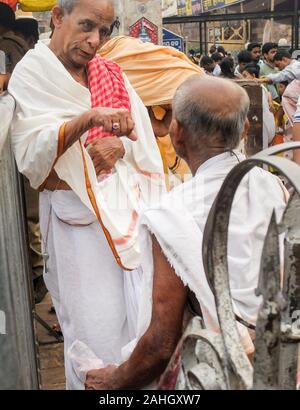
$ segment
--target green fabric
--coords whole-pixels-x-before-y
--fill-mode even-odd
[[[270,74],[275,74],[279,72],[267,62],[263,62],[260,66],[260,77],[264,77]],[[268,91],[271,93],[273,101],[274,100],[279,98],[279,96],[276,85],[272,84],[268,84],[267,87]]]

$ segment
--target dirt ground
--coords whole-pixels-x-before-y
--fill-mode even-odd
[[[64,345],[62,342],[58,342],[54,336],[50,334],[48,330],[36,321],[36,327],[39,349],[39,353],[41,388],[44,390],[65,390],[64,360],[63,356],[64,354]],[[48,293],[44,300],[39,304],[36,305],[36,312],[51,328],[57,321],[55,313],[49,313],[51,306],[51,299],[49,293]]]

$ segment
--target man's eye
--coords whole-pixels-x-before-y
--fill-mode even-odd
[[[92,26],[91,23],[87,22],[85,22],[81,25],[83,26],[83,30],[86,31],[90,31],[92,30]]]

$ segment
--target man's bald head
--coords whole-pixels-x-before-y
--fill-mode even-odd
[[[194,149],[203,147],[203,143],[221,146],[226,150],[235,149],[238,145],[243,131],[249,108],[249,99],[247,94],[244,89],[232,81],[213,77],[196,75],[191,77],[182,84],[177,90],[173,102],[173,113],[174,117],[183,129],[184,134],[189,140],[190,144]]]

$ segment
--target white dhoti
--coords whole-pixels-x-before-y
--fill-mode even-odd
[[[45,191],[40,194],[40,217],[41,231],[49,258],[47,262],[47,270],[44,274],[45,281],[51,295],[64,336],[65,362],[67,385],[67,389],[84,389],[83,385],[76,376],[67,352],[74,341],[78,340],[84,343],[99,357],[103,360],[104,364],[119,363],[121,358],[121,348],[134,337],[137,309],[136,295],[138,292],[139,276],[137,272],[125,272],[117,265],[103,232],[95,216],[80,200],[73,191]]]

